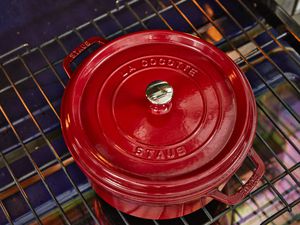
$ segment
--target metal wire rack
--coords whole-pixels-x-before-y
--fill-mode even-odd
[[[26,44],[0,56],[0,208],[0,224],[104,224],[152,224],[156,225],[171,224],[191,225],[196,224],[298,224],[300,217],[300,115],[300,73],[300,68],[298,27],[278,6],[274,12],[258,1],[249,2],[242,0],[232,2],[219,0],[211,1],[184,0],[174,1],[133,0],[122,2],[114,9],[32,49]],[[63,141],[59,125],[59,113],[60,99],[68,79],[61,66],[63,58],[82,41],[92,36],[101,36],[109,40],[121,35],[143,29],[164,29],[177,30],[192,33],[216,45],[228,54],[240,66],[247,76],[257,97],[258,115],[258,124],[254,148],[266,163],[267,171],[260,183],[253,192],[237,205],[231,206],[221,205],[215,202],[192,214],[178,219],[161,221],[143,220],[126,215],[111,207],[95,196],[88,182],[74,163]],[[250,174],[254,167],[248,158],[243,166],[233,177],[227,185],[228,192],[240,187]]]

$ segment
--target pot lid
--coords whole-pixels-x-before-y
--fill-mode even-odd
[[[122,37],[105,45],[83,61],[73,74],[64,95],[62,106],[62,129],[68,147],[76,161],[94,182],[104,185],[126,185],[126,183],[135,183],[137,188],[153,187],[160,182],[168,181],[175,188],[179,181],[186,185],[190,182],[200,181],[207,186],[213,182],[217,184],[224,180],[224,176],[220,180],[215,179],[235,163],[235,171],[246,155],[252,143],[256,120],[254,97],[250,87],[244,76],[232,61],[222,52],[215,47],[191,35],[167,31],[145,31]]]

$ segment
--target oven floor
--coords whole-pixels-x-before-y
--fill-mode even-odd
[[[103,1],[95,0],[87,0],[83,1],[79,0],[69,0],[59,1],[45,0],[41,1],[37,0],[29,0],[25,1],[19,0],[2,0],[0,3],[0,55],[27,42],[31,46],[35,46],[48,40],[51,38],[85,22],[115,7],[114,1],[108,0]]]

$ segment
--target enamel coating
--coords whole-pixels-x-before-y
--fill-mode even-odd
[[[65,141],[74,159],[90,180],[95,191],[106,201],[123,212],[140,217],[154,219],[167,219],[185,215],[202,207],[214,198],[227,204],[235,204],[244,198],[258,182],[264,171],[264,164],[251,148],[256,126],[256,108],[254,96],[245,77],[235,64],[221,51],[210,44],[191,35],[169,31],[145,31],[124,36],[106,44],[102,39],[94,38],[87,40],[80,48],[79,54],[89,45],[97,42],[104,45],[85,59],[72,74],[68,65],[76,56],[70,54],[65,60],[64,66],[71,78],[63,97],[61,112],[61,125]],[[145,93],[147,86],[156,79],[168,82],[173,88],[174,93],[171,101],[164,106],[168,111],[156,114],[153,105],[146,98]],[[251,178],[236,194],[229,196],[219,191],[241,165],[247,155],[252,158],[257,168]]]

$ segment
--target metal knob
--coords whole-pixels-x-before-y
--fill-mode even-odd
[[[172,100],[173,92],[173,88],[166,81],[156,80],[158,81],[154,81],[147,86],[146,92],[146,96],[149,101],[153,104],[158,105],[163,105],[168,103]]]

